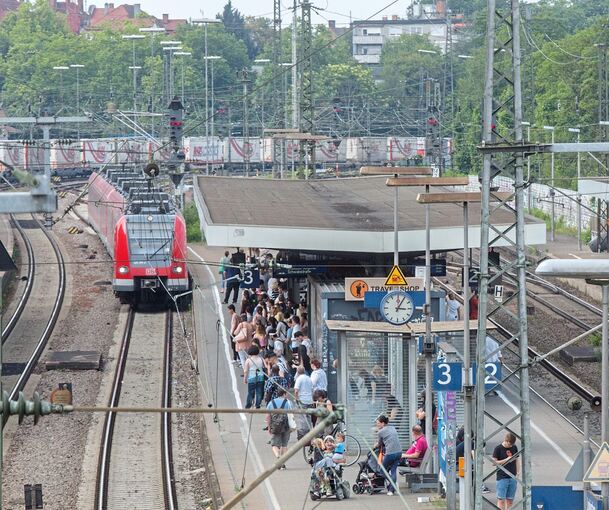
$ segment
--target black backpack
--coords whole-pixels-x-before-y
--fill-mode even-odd
[[[287,414],[272,413],[270,417],[269,432],[274,435],[283,434],[289,430],[289,425],[288,418]],[[280,409],[284,409],[288,399],[284,399],[283,403],[281,405]],[[274,409],[278,409],[275,400],[273,400],[272,405]]]

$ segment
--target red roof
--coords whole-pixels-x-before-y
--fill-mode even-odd
[[[0,0],[0,20],[4,18],[8,14],[18,8],[20,4],[20,0]]]
[[[163,19],[158,19],[140,10],[138,6],[127,4],[122,4],[115,7],[113,3],[107,3],[104,8],[92,6],[89,9],[90,18],[89,23],[89,28],[95,29],[105,24],[110,26],[115,29],[121,29],[127,22],[139,27],[149,27],[156,26],[163,27],[169,33],[175,32],[176,28],[181,25],[188,22],[184,19],[169,19],[167,15],[163,15]]]

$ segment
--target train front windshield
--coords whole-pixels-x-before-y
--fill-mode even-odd
[[[136,214],[127,216],[127,231],[131,264],[135,267],[165,267],[170,266],[173,246],[174,227],[176,216],[172,214]]]

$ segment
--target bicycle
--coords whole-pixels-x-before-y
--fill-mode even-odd
[[[332,429],[329,435],[335,437],[337,433],[342,432],[345,437],[345,447],[346,445],[345,455],[346,461],[344,466],[351,466],[357,463],[360,459],[362,450],[361,445],[358,439],[351,435],[346,433],[345,422],[341,420],[339,420]],[[305,460],[308,464],[312,464],[313,461],[314,449],[312,445],[307,445],[303,447],[303,455]]]

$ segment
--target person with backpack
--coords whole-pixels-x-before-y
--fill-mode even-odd
[[[269,413],[266,419],[268,430],[271,436],[271,444],[273,453],[276,459],[278,459],[287,452],[287,447],[291,433],[288,416],[287,414],[273,413]],[[292,410],[292,406],[286,396],[286,389],[282,387],[277,388],[277,397],[271,400],[267,406],[267,410],[281,409],[288,410]],[[279,469],[287,469],[284,463]]]
[[[246,403],[246,409],[251,408],[255,404],[256,409],[260,408],[263,396],[266,377],[264,362],[260,355],[260,350],[256,345],[252,345],[247,352],[248,356],[243,367],[244,373],[243,379],[248,388]]]

